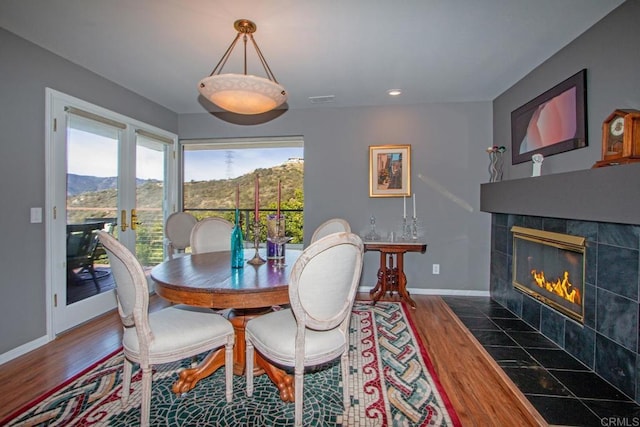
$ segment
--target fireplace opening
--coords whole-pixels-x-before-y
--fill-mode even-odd
[[[514,226],[511,230],[513,234],[513,262],[512,281],[515,288],[524,293],[531,296],[575,320],[583,324],[584,316],[584,310],[585,242],[584,237]]]

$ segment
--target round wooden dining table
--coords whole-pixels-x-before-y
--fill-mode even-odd
[[[284,267],[277,267],[275,259],[268,259],[264,264],[256,265],[245,263],[244,268],[231,269],[231,251],[192,254],[168,260],[154,267],[151,271],[151,278],[155,281],[155,292],[163,298],[174,303],[217,309],[227,309],[225,314],[235,329],[234,362],[234,374],[243,376],[245,368],[245,327],[248,320],[271,311],[272,307],[289,304],[288,280],[292,267],[302,251],[287,247]],[[199,380],[208,376],[224,365],[224,348],[212,352],[196,367],[183,370],[173,387],[175,394],[182,394],[193,388]],[[254,375],[266,373],[278,388],[281,400],[290,402],[294,401],[293,377],[270,363],[255,352]]]

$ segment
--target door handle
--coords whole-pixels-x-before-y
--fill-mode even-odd
[[[135,231],[136,229],[137,231],[137,226],[141,224],[138,220],[137,210],[135,209],[131,209],[131,229]]]
[[[127,215],[127,214],[126,210],[121,210],[121,229],[123,232],[127,230],[128,226],[126,219]]]

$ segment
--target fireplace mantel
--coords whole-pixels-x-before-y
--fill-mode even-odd
[[[513,214],[625,224],[640,224],[640,163],[629,164],[585,170],[481,184],[480,210],[485,212]]]

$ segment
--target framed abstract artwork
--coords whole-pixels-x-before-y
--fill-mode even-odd
[[[522,163],[531,160],[533,154],[540,154],[545,157],[587,146],[587,117],[586,94],[586,69],[584,69],[515,110],[511,114],[512,158],[512,164]]]
[[[381,145],[381,146],[369,146],[369,197],[395,197],[410,196],[411,192],[411,145]]]

